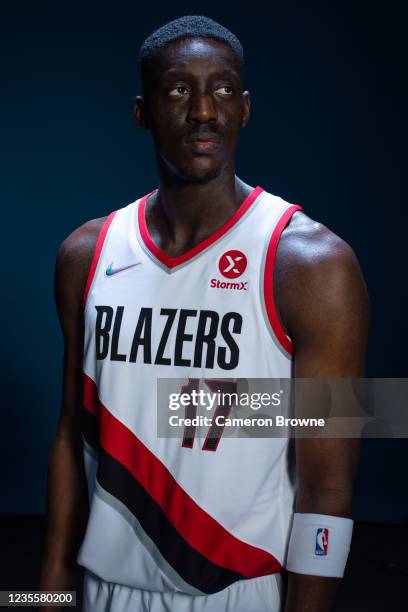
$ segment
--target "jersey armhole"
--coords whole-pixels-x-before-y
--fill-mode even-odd
[[[117,211],[112,211],[105,220],[100,231],[95,247],[91,264],[88,274],[86,283],[83,295],[83,308],[85,309],[86,304],[88,296],[95,274],[101,253],[105,240],[107,233],[115,215]]]
[[[268,320],[274,334],[281,347],[291,356],[293,353],[293,345],[291,340],[286,333],[283,328],[279,318],[275,302],[274,293],[274,278],[276,254],[278,244],[282,232],[289,222],[293,214],[299,210],[303,210],[302,206],[298,205],[291,205],[282,215],[279,220],[272,233],[266,254],[263,284],[264,302]]]

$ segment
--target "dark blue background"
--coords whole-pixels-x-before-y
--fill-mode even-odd
[[[45,509],[46,471],[48,454],[59,412],[61,382],[62,340],[53,301],[53,268],[59,243],[78,225],[129,203],[157,185],[150,137],[136,128],[132,115],[133,97],[140,92],[136,58],[140,44],[151,31],[175,17],[191,13],[208,15],[232,30],[245,46],[247,65],[246,87],[252,92],[252,116],[239,148],[237,171],[241,179],[302,205],[308,215],[322,222],[353,246],[363,269],[371,297],[373,318],[367,372],[368,376],[407,377],[406,213],[403,207],[402,157],[406,141],[403,132],[404,82],[406,78],[402,15],[393,3],[326,3],[300,2],[270,3],[268,7],[252,2],[221,9],[221,3],[172,2],[169,8],[159,4],[116,1],[80,4],[51,2],[15,3],[2,20],[1,45],[2,122],[0,143],[3,174],[0,187],[3,215],[3,297],[1,370],[3,375],[1,456],[2,474],[0,514],[42,513]],[[407,441],[364,441],[356,490],[354,516],[360,520],[402,522],[408,520]]]

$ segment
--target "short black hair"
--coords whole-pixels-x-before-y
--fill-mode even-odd
[[[186,15],[171,21],[161,27],[148,36],[141,46],[139,53],[139,61],[142,77],[142,82],[145,82],[144,74],[147,63],[167,45],[178,40],[186,38],[212,38],[229,45],[235,54],[242,78],[244,63],[244,54],[242,45],[236,36],[229,30],[215,21],[205,16],[191,15]]]

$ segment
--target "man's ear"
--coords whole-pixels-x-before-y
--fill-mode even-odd
[[[149,128],[145,106],[145,102],[144,101],[143,96],[136,96],[134,103],[134,114],[137,124],[141,129],[148,130]]]
[[[242,127],[246,126],[249,120],[250,114],[250,108],[251,104],[250,95],[249,91],[244,91],[243,94],[243,100],[244,104],[242,122]]]

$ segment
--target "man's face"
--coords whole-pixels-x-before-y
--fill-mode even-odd
[[[242,92],[242,83],[236,56],[227,44],[208,38],[188,38],[167,45],[150,63],[145,86],[145,96],[136,98],[135,113],[139,126],[151,130],[159,160],[173,176],[190,181],[204,181],[216,177],[227,166],[234,167],[235,152],[241,128],[245,126],[249,118],[249,92]]]

